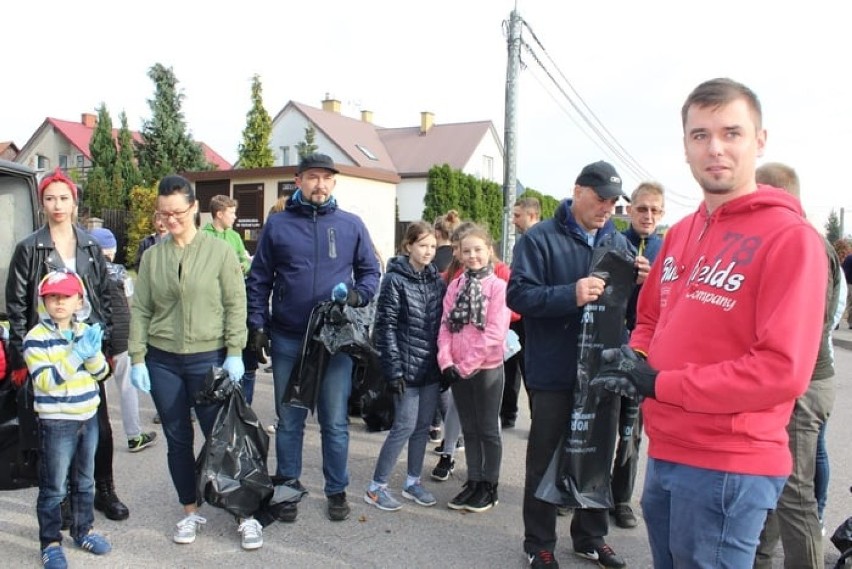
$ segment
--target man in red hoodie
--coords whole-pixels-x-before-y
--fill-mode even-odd
[[[774,508],[792,465],[786,429],[795,400],[807,389],[819,346],[826,292],[827,260],[820,236],[805,219],[799,201],[778,189],[755,183],[755,168],[766,142],[759,100],[749,88],[729,79],[713,79],[695,87],[682,108],[685,155],[705,198],[697,211],[671,227],[639,297],[637,324],[628,347],[606,352],[595,385],[626,395],[640,396],[650,448],[642,504],[655,568],[751,567],[766,514]]]

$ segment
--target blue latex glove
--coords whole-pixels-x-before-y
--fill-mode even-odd
[[[103,329],[99,323],[95,323],[87,328],[83,333],[80,338],[75,341],[72,350],[79,358],[85,361],[93,357],[100,352],[104,333]]]
[[[341,282],[336,285],[332,290],[331,297],[332,301],[342,304],[346,302],[348,294],[348,289],[345,283]]]
[[[245,367],[241,356],[229,356],[225,358],[222,368],[228,372],[230,381],[235,384],[239,382],[245,373]]]
[[[147,366],[143,363],[138,363],[131,366],[130,375],[131,384],[139,390],[145,393],[150,393],[150,378]]]

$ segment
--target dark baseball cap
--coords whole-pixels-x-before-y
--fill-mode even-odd
[[[300,162],[296,173],[300,174],[309,169],[314,168],[320,168],[328,170],[336,174],[340,172],[335,167],[333,160],[327,155],[319,153],[315,153],[304,157]]]
[[[606,199],[611,199],[619,197],[626,197],[622,190],[622,180],[613,166],[605,161],[599,161],[585,166],[576,180],[575,184],[580,186],[589,187],[595,190],[599,197]]]

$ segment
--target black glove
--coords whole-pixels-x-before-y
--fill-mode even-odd
[[[356,290],[350,289],[347,294],[345,302],[348,305],[354,307],[361,307],[362,303],[360,295]]]
[[[403,377],[399,377],[389,380],[387,383],[387,389],[390,394],[397,396],[402,396],[405,391],[405,381]]]
[[[447,390],[455,383],[462,380],[462,377],[459,372],[456,366],[450,366],[442,372],[441,384],[440,391],[444,392]]]
[[[267,364],[267,357],[271,350],[271,343],[269,338],[263,328],[253,329],[249,331],[248,348],[254,351],[259,364]]]
[[[623,345],[619,348],[604,349],[601,354],[601,365],[595,378],[589,384],[594,389],[604,389],[625,397],[636,399],[643,397],[655,398],[655,384],[658,372],[649,366],[646,361],[627,345]]]

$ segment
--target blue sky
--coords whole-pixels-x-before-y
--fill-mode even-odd
[[[152,0],[120,15],[111,1],[80,0],[74,4],[45,0],[37,10],[19,1],[4,8],[4,22],[23,22],[4,29],[4,45],[16,52],[3,63],[6,78],[0,97],[0,138],[22,145],[47,116],[74,121],[105,101],[115,123],[124,109],[134,130],[151,114],[146,103],[154,94],[146,69],[157,62],[173,67],[186,100],[183,107],[191,133],[233,161],[250,104],[251,75],[261,75],[266,109],[274,116],[290,99],[318,107],[327,93],[342,101],[344,113],[357,118],[360,109],[373,111],[376,124],[391,127],[418,124],[420,111],[433,111],[437,122],[493,120],[502,137],[507,56],[503,26],[516,2],[510,0],[403,2],[384,0],[269,3],[244,0],[220,11],[212,5]],[[852,48],[843,1],[818,0],[804,3],[720,0],[712,4],[666,1],[555,2],[551,0],[518,0],[517,7],[527,26],[522,37],[566,77],[606,128],[642,167],[671,191],[666,222],[673,222],[699,204],[700,193],[683,158],[679,109],[686,95],[699,81],[725,75],[751,86],[762,100],[769,137],[765,160],[788,162],[799,171],[808,216],[821,229],[831,208],[847,208],[847,232],[852,226],[852,197],[844,171],[852,137],[849,58]],[[524,56],[527,66],[521,75],[518,114],[518,176],[524,184],[558,197],[567,195],[580,168],[602,158],[614,162],[630,190],[641,181],[576,127],[576,117],[529,55]],[[547,52],[535,44],[530,28]]]

